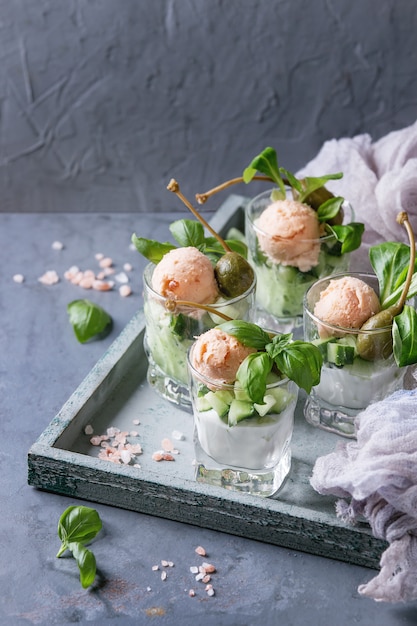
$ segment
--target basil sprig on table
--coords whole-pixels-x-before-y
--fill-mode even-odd
[[[95,337],[103,334],[112,327],[112,317],[100,306],[86,299],[72,301],[67,306],[67,312],[76,337],[80,343],[84,343]]]
[[[189,219],[180,219],[170,224],[169,228],[173,237],[179,245],[179,247],[195,247],[205,254],[215,262],[218,258],[224,254],[224,249],[215,237],[206,237],[203,225],[197,221]],[[160,261],[167,252],[178,247],[168,242],[161,243],[155,240],[139,237],[133,233],[131,240],[138,252],[150,261],[156,264]],[[242,240],[232,239],[226,239],[226,243],[230,246],[231,249],[247,258],[247,246]]]
[[[384,310],[396,304],[400,298],[406,279],[407,271],[410,260],[410,247],[404,243],[394,242],[385,242],[371,247],[369,253],[371,264],[378,279],[380,295],[381,308]],[[414,307],[405,304],[403,309],[393,320],[392,333],[394,358],[399,367],[415,364],[417,360],[417,313]],[[407,294],[408,299],[417,295],[417,260],[414,265],[414,271]]]
[[[338,215],[344,201],[340,196],[335,197],[325,189],[325,184],[330,180],[336,180],[343,177],[342,173],[331,174],[318,177],[306,177],[302,179],[298,179],[290,172],[284,168],[279,166],[276,152],[272,147],[267,147],[258,155],[252,161],[243,173],[243,182],[248,183],[253,179],[257,172],[264,174],[277,184],[279,188],[272,191],[272,201],[286,199],[286,186],[291,186],[294,197],[299,202],[309,204],[309,199],[319,192],[323,194],[323,200],[317,208],[317,215],[319,222],[323,223],[328,234],[333,235],[341,245],[340,253],[343,254],[354,250],[360,247],[364,228],[363,223],[353,222],[346,225],[328,223]]]
[[[254,323],[238,320],[231,320],[223,323],[217,327],[235,338],[244,345],[256,348],[258,352],[250,354],[242,363],[237,372],[236,378],[253,402],[262,403],[266,390],[268,374],[275,368],[285,376],[292,380],[309,394],[312,387],[320,382],[321,369],[323,360],[320,350],[313,344],[298,340],[292,341],[292,333],[271,336]]]
[[[85,506],[70,506],[64,512],[59,519],[58,528],[58,535],[62,543],[60,548],[56,556],[58,558],[62,556],[67,549],[71,552],[77,563],[80,574],[80,581],[83,588],[87,588],[93,584],[96,574],[96,560],[94,554],[84,546],[85,544],[92,540],[102,528],[102,523],[99,515],[96,510]]]

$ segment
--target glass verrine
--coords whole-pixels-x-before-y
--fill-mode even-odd
[[[272,188],[258,195],[248,203],[245,213],[245,232],[248,249],[248,259],[254,268],[257,279],[256,301],[257,305],[257,322],[262,326],[282,332],[297,331],[302,335],[303,298],[307,289],[319,278],[349,270],[350,253],[340,254],[340,245],[333,234],[313,239],[303,238],[284,240],[288,249],[294,252],[296,245],[300,252],[297,262],[301,267],[310,265],[310,258],[313,265],[305,271],[288,261],[280,262],[271,256],[271,248],[264,242],[272,242],[273,247],[277,241],[279,247],[283,239],[279,236],[258,226],[262,213],[274,202],[271,198]],[[345,201],[342,205],[345,223],[353,221],[353,208]],[[308,257],[308,262],[299,260]]]
[[[376,328],[366,331],[329,324],[316,316],[314,310],[322,292],[327,288],[331,280],[350,276],[362,280],[379,295],[378,279],[375,275],[366,273],[346,273],[321,279],[312,285],[305,294],[304,303],[304,338],[318,346],[323,354],[323,362],[320,383],[313,388],[304,406],[304,414],[307,421],[314,426],[351,438],[355,437],[354,419],[358,413],[372,403],[381,400],[402,387],[407,367],[397,367],[393,354],[383,355],[381,349],[377,358],[371,361],[363,359],[357,354],[357,338],[366,336],[366,340],[382,346],[386,344],[391,332],[391,327]]]
[[[279,490],[288,474],[291,466],[291,443],[294,421],[294,412],[298,395],[298,387],[294,382],[270,373],[263,404],[252,403],[238,383],[228,384],[210,380],[195,369],[192,363],[193,345],[188,354],[190,388],[194,419],[194,444],[196,460],[196,481],[216,485],[228,489],[266,497],[271,496]]]
[[[224,318],[196,307],[182,306],[172,311],[172,301],[158,294],[152,287],[152,277],[156,264],[149,263],[143,273],[145,329],[144,345],[149,364],[147,375],[148,382],[160,396],[182,407],[191,409],[187,365],[187,352],[196,336],[222,322]],[[230,299],[220,296],[215,302],[210,304],[211,308],[232,318],[252,321],[255,313],[255,298],[256,278],[250,288],[241,295]]]

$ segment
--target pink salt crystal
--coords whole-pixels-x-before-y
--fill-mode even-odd
[[[45,285],[51,285],[55,284],[59,282],[59,278],[57,272],[54,270],[49,270],[43,274],[38,280],[40,282]]]
[[[101,268],[105,268],[110,267],[113,265],[113,262],[111,258],[109,257],[104,257],[99,261],[99,265]]]
[[[14,282],[19,283],[23,283],[24,281],[24,276],[21,274],[15,274],[13,277]]]
[[[94,290],[101,291],[108,291],[112,289],[114,285],[115,284],[111,281],[106,281],[94,280],[92,286]]]
[[[164,438],[162,441],[162,448],[166,451],[171,451],[173,447],[173,445],[169,438]]]
[[[125,297],[127,297],[131,295],[132,291],[129,285],[123,285],[119,287],[119,292],[120,296]]]

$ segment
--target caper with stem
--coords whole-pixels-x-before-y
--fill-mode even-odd
[[[397,216],[397,222],[405,226],[409,238],[410,248],[410,259],[406,279],[399,300],[393,305],[385,309],[370,317],[362,326],[357,338],[356,348],[359,356],[368,361],[373,361],[380,358],[386,359],[390,356],[393,350],[393,346],[392,327],[394,318],[401,313],[404,307],[414,271],[415,259],[415,238],[406,212],[402,211]],[[370,332],[368,335],[367,331],[375,331],[380,329],[380,332]]]
[[[253,268],[243,256],[237,252],[233,251],[230,247],[193,206],[181,192],[178,183],[175,179],[171,180],[166,188],[176,194],[182,201],[185,205],[207,230],[214,236],[226,252],[217,262],[214,271],[217,283],[221,292],[228,297],[236,297],[245,293],[253,283],[255,276]]]

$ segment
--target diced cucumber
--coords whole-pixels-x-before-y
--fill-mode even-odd
[[[264,416],[265,415],[269,412],[271,412],[271,410],[274,406],[276,402],[276,398],[271,394],[266,394],[263,399],[264,403],[265,404],[262,404],[254,403],[254,407],[257,412],[260,416]]]
[[[281,380],[282,378],[281,376],[273,371],[271,371],[267,374],[266,383],[268,385],[275,384]]]
[[[249,396],[246,391],[241,387],[239,383],[235,382],[234,386],[234,390],[235,398],[238,400],[243,401],[250,402],[250,400]]]
[[[375,372],[375,363],[365,360],[360,357],[356,357],[353,362],[352,366],[349,368],[349,372],[351,375],[356,376],[363,378],[368,378],[370,379]]]
[[[229,413],[228,420],[229,426],[235,425],[241,421],[253,415],[253,405],[252,403],[234,399],[231,404],[229,409]]]
[[[232,401],[234,398],[234,394],[231,390],[225,389],[221,389],[217,391],[216,390],[215,394],[218,399],[222,400],[225,404],[230,405]]]
[[[205,397],[211,408],[213,408],[219,416],[219,417],[223,417],[228,412],[229,408],[229,404],[222,399],[222,398],[218,396],[218,392],[209,391]]]
[[[268,394],[274,396],[275,402],[270,412],[279,413],[283,411],[287,406],[292,399],[292,395],[285,388],[276,388],[268,389]]]
[[[327,360],[327,358],[328,344],[335,341],[335,340],[332,336],[328,338],[320,339],[316,339],[311,342],[313,344],[317,347],[318,347],[324,359]]]
[[[329,363],[333,363],[337,366],[343,366],[347,364],[352,364],[354,359],[355,353],[355,349],[353,346],[344,344],[339,342],[328,343],[327,350],[327,358]]]
[[[198,396],[196,399],[196,407],[197,411],[202,412],[209,411],[212,407],[206,395],[202,395],[204,396]]]

